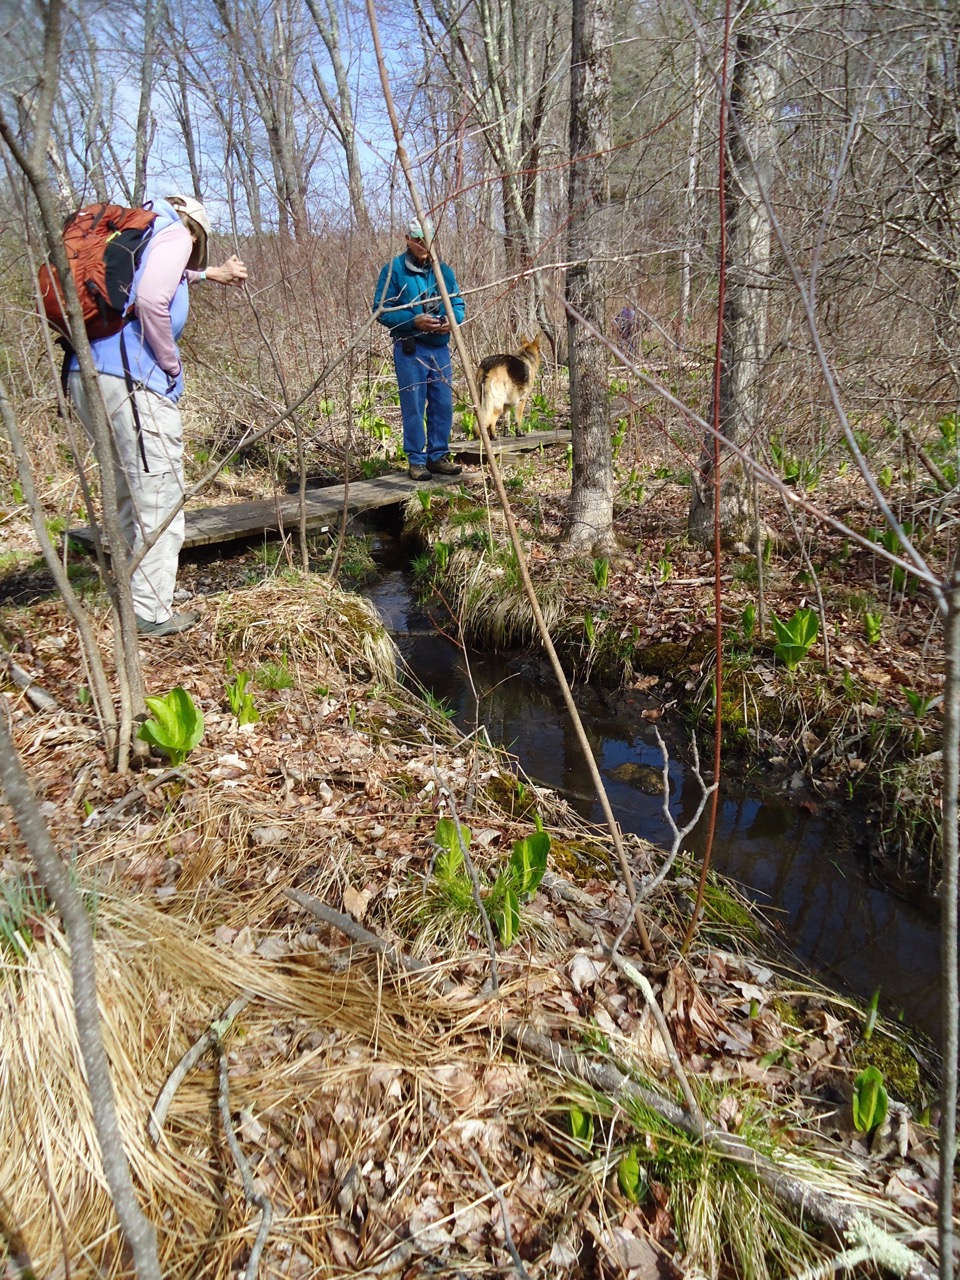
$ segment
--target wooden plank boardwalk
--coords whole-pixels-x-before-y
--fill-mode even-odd
[[[299,495],[283,493],[270,498],[186,511],[185,548],[220,544],[284,528],[295,529],[299,521]],[[370,480],[356,481],[350,485],[347,500],[347,515],[355,515],[363,511],[401,503],[425,483],[411,480],[404,469]],[[304,497],[307,528],[337,525],[344,508],[344,485],[335,485],[318,489],[308,489]],[[499,437],[495,445],[497,456],[535,451],[542,447],[566,444],[572,438],[569,430],[558,429],[554,431],[536,432],[520,437]],[[482,463],[483,448],[479,441],[454,441],[450,447],[458,460],[470,464]],[[478,484],[481,478],[480,472],[467,472],[459,477],[436,477],[434,483],[443,485]],[[68,530],[67,535],[86,547],[93,547],[92,531],[85,527]]]

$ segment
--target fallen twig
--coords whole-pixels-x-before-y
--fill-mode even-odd
[[[239,1145],[233,1125],[229,1101],[229,1083],[227,1058],[222,1039],[222,1033],[217,1033],[216,1040],[219,1063],[219,1077],[218,1104],[226,1138],[235,1162],[240,1172],[244,1191],[247,1202],[260,1209],[261,1216],[256,1237],[249,1257],[244,1280],[256,1280],[260,1259],[272,1221],[273,1209],[271,1199],[256,1190],[251,1169]]]
[[[49,712],[63,710],[57,700],[37,683],[30,674],[17,664],[7,651],[0,647],[0,656],[7,667],[12,682],[23,691],[28,700],[38,711]]]
[[[96,828],[117,817],[138,800],[144,800],[148,794],[172,779],[184,780],[185,774],[181,770],[174,768],[164,770],[155,778],[140,782],[103,812],[95,810],[85,819],[83,826]]]
[[[148,1125],[149,1135],[154,1145],[158,1145],[161,1135],[161,1129],[175,1093],[187,1075],[209,1050],[214,1048],[239,1014],[253,999],[253,992],[245,992],[233,1000],[217,1021],[211,1023],[207,1029],[183,1055],[170,1074],[152,1108]]]
[[[283,893],[293,901],[339,931],[359,945],[368,947],[382,955],[401,970],[426,976],[433,972],[435,966],[404,954],[378,936],[359,925],[349,916],[334,910],[312,895],[295,888],[285,888]],[[447,995],[455,984],[442,980],[441,988]]]
[[[504,1197],[499,1188],[495,1185],[478,1153],[471,1145],[467,1149],[478,1168],[489,1190],[497,1200],[500,1209],[505,1239],[505,1244],[519,1275],[525,1280],[530,1280],[529,1274],[526,1270],[513,1239],[509,1221],[508,1211]]]
[[[542,1061],[549,1062],[564,1075],[576,1079],[617,1100],[632,1099],[653,1111],[681,1131],[699,1139],[723,1157],[748,1167],[779,1201],[801,1216],[811,1219],[842,1234],[853,1232],[863,1235],[863,1223],[870,1221],[863,1212],[781,1168],[734,1135],[706,1123],[699,1132],[684,1109],[656,1092],[630,1079],[610,1063],[595,1063],[584,1055],[571,1052],[525,1024],[516,1023],[505,1028],[507,1038],[520,1048]],[[909,1280],[935,1280],[936,1273],[922,1257],[911,1252],[912,1268],[899,1273]],[[872,1222],[875,1233],[885,1237],[901,1258],[903,1253],[898,1241]]]
[[[645,1001],[653,1016],[662,1039],[672,1069],[678,1081],[685,1100],[687,1111],[699,1135],[704,1134],[704,1123],[703,1116],[682,1066],[663,1013],[658,1004],[651,985],[644,974],[615,950],[611,958],[621,973],[641,991]]]
[[[924,447],[919,441],[911,427],[898,417],[897,426],[905,443],[912,449],[919,460],[944,494],[949,494],[955,491],[956,486],[952,485]]]

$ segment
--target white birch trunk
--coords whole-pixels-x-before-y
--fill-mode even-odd
[[[780,74],[781,44],[777,29],[777,4],[748,9],[737,37],[731,90],[725,189],[727,220],[726,277],[719,405],[720,428],[727,440],[751,450],[761,430],[771,256],[771,225],[762,194],[772,192],[776,135],[776,105]],[[751,478],[742,462],[721,447],[719,499],[721,536],[724,543],[753,548],[757,531]],[[690,536],[703,543],[712,542],[714,530],[714,442],[707,440],[701,464],[694,476],[694,491],[689,517]]]

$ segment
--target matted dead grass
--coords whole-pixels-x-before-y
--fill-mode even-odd
[[[329,579],[314,574],[284,573],[244,592],[232,592],[219,601],[214,620],[214,652],[223,651],[245,662],[261,662],[266,656],[289,655],[299,668],[311,668],[314,676],[330,675],[331,680],[369,680],[389,685],[396,680],[396,655],[394,645],[369,601],[344,591]]]
[[[250,1216],[215,1119],[216,1071],[211,1054],[177,1091],[156,1150],[144,1131],[151,1106],[176,1061],[236,993],[253,992],[253,1000],[228,1034],[231,1100],[242,1138],[261,1150],[258,1176],[269,1184],[276,1216],[268,1253],[274,1264],[295,1251],[322,1268],[332,1264],[326,1230],[337,1223],[336,1188],[357,1158],[391,1157],[398,1177],[411,1161],[427,1171],[435,1164],[447,1077],[463,1103],[466,1080],[474,1094],[485,1064],[474,1049],[458,1048],[457,1019],[421,985],[412,992],[377,970],[356,966],[337,973],[313,950],[273,958],[221,944],[182,920],[134,901],[105,898],[98,904],[96,922],[102,1015],[124,1138],[149,1216],[159,1225],[163,1274],[229,1276],[246,1241],[245,1226]],[[53,1275],[68,1257],[73,1275],[124,1274],[115,1219],[103,1180],[76,1044],[64,939],[48,920],[43,939],[0,967],[6,998],[0,1041],[0,1183],[39,1274]],[[367,1236],[370,1257],[402,1232],[406,1218],[383,1208],[382,1230]],[[478,1092],[473,1107],[459,1111],[463,1121],[484,1108]],[[404,1134],[404,1151],[395,1150],[399,1132]]]

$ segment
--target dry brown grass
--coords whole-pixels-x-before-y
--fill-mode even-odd
[[[403,1106],[416,1108],[419,1080],[450,1059],[450,1041],[431,1026],[431,998],[421,989],[411,1001],[390,981],[357,967],[335,974],[309,953],[279,961],[237,952],[168,913],[128,900],[102,900],[96,918],[104,1030],[124,1136],[148,1212],[161,1229],[160,1249],[164,1275],[230,1275],[232,1251],[221,1237],[233,1230],[239,1246],[248,1212],[210,1112],[216,1089],[213,1061],[208,1058],[177,1092],[157,1151],[144,1133],[150,1106],[178,1058],[236,992],[253,991],[256,997],[229,1034],[232,1107],[250,1131],[264,1121],[268,1136],[259,1146],[258,1175],[270,1181],[278,1215],[270,1252],[280,1258],[283,1240],[309,1250],[317,1261],[327,1252],[322,1230],[337,1218],[329,1203],[334,1163],[343,1173],[345,1156],[363,1147],[379,1091],[369,1077],[395,1063],[411,1091]],[[0,1179],[39,1274],[54,1274],[65,1251],[75,1274],[122,1274],[114,1216],[102,1178],[74,1033],[69,972],[62,937],[54,926],[17,964],[5,962],[2,969],[6,1008],[0,1040]],[[60,1197],[62,1222],[51,1211],[51,1195]],[[333,1134],[337,1159],[321,1134]],[[218,1244],[203,1261],[212,1236]]]
[[[291,574],[269,579],[250,591],[232,592],[220,600],[214,623],[214,652],[223,652],[246,664],[261,662],[267,657],[288,656],[295,661],[297,670],[312,679],[329,678],[329,682],[371,680],[388,686],[396,680],[396,657],[394,647],[372,605],[360,597],[343,591],[324,576]]]

